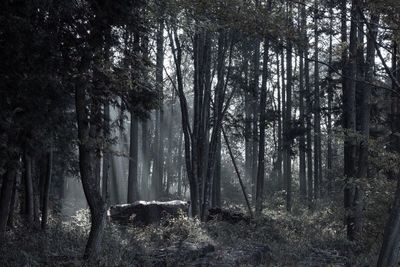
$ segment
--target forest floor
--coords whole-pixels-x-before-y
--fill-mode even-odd
[[[319,203],[314,212],[310,212],[306,207],[295,206],[291,214],[285,212],[283,203],[276,202],[273,209],[267,207],[262,217],[249,223],[241,222],[234,224],[216,220],[204,224],[183,215],[178,218],[167,218],[159,224],[142,227],[136,226],[125,226],[109,223],[106,229],[103,244],[103,252],[94,266],[370,266],[374,265],[382,234],[383,220],[374,221],[367,219],[365,224],[368,238],[356,244],[346,240],[342,219],[343,215],[342,209],[333,203]],[[80,210],[70,220],[53,215],[47,231],[36,231],[24,228],[21,220],[17,218],[16,229],[6,233],[5,242],[0,243],[0,266],[80,266],[87,265],[80,260],[89,230],[89,215],[87,210]]]

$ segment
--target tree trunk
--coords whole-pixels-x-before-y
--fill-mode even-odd
[[[94,173],[94,155],[95,141],[89,136],[90,126],[88,115],[86,112],[86,95],[85,82],[78,81],[75,90],[75,103],[77,118],[79,146],[79,166],[84,193],[89,206],[91,217],[91,227],[83,258],[90,259],[97,257],[100,251],[103,232],[105,224],[106,212],[106,205],[102,197],[99,189],[100,187]],[[83,64],[84,67],[87,64]]]
[[[377,266],[383,266],[392,267],[397,266],[400,261],[400,183],[398,180],[397,188],[394,201],[391,210],[390,216],[385,228],[382,246],[380,252],[377,264]]]
[[[27,149],[25,149],[24,154],[24,170],[25,192],[25,213],[27,221],[31,227],[34,222],[34,199],[32,169],[32,158],[28,153]]]
[[[369,29],[370,33],[368,37],[367,48],[366,67],[366,71],[365,78],[367,83],[364,84],[361,96],[361,102],[360,113],[361,115],[360,120],[361,132],[363,139],[360,144],[359,154],[358,175],[359,178],[366,178],[368,170],[368,146],[370,118],[370,102],[372,85],[374,78],[375,54],[375,44],[377,36],[377,26],[379,23],[379,16],[372,14],[371,16],[371,20]]]
[[[321,130],[320,105],[320,98],[319,63],[319,50],[318,45],[319,41],[318,22],[318,1],[320,0],[315,0],[314,19],[314,34],[315,38],[314,47],[315,56],[314,71],[314,100],[315,98],[314,107],[314,198],[317,199],[319,198],[321,194],[320,190],[322,178],[321,167]]]
[[[133,112],[131,112],[130,136],[129,161],[129,169],[128,180],[127,199],[127,203],[132,203],[139,199],[138,180],[138,122]]]
[[[346,102],[344,107],[345,111],[346,124],[345,126],[346,134],[344,148],[344,175],[346,179],[344,191],[344,205],[346,213],[346,217],[345,219],[347,230],[347,236],[349,240],[354,240],[356,237],[356,232],[355,225],[356,227],[354,204],[357,200],[355,198],[356,194],[356,190],[354,182],[355,172],[355,157],[356,151],[354,136],[356,129],[356,112],[355,108],[356,102],[356,87],[357,65],[357,30],[358,18],[359,18],[357,10],[358,6],[358,0],[352,0],[351,21],[350,38],[349,55],[350,53],[348,68],[348,78],[346,98]]]
[[[110,204],[110,198],[109,194],[110,186],[110,169],[112,162],[112,156],[110,152],[109,144],[107,142],[106,144],[103,151],[102,184],[102,194],[103,198],[107,205],[108,207]],[[104,127],[103,131],[105,139],[110,137],[110,108],[108,104],[105,104],[104,109]]]
[[[276,167],[277,172],[276,176],[276,188],[277,190],[281,190],[283,185],[282,178],[282,113],[283,115],[282,109],[282,105],[281,90],[285,90],[286,89],[281,89],[280,82],[280,72],[279,57],[279,53],[276,54],[277,62],[277,82],[278,100],[277,98],[278,104],[278,130],[277,132],[278,146],[277,156]]]
[[[256,189],[257,181],[258,153],[259,155],[257,138],[258,136],[258,116],[259,112],[258,101],[259,96],[260,62],[260,39],[255,37],[253,49],[254,51],[251,67],[251,78],[250,89],[252,93],[252,140],[252,187],[252,200],[253,204],[256,204]],[[256,8],[259,8],[260,4],[260,0],[255,1]]]
[[[260,216],[262,211],[262,207],[264,195],[265,171],[265,127],[267,96],[267,82],[268,76],[269,46],[269,42],[268,38],[264,38],[264,53],[263,58],[262,81],[260,96],[259,115],[260,126],[258,154],[258,169],[257,173],[256,194],[256,216]],[[269,8],[270,10],[271,2],[272,1],[268,1]]]
[[[300,125],[301,129],[305,129],[305,112],[304,99],[305,91],[304,84],[305,86],[304,79],[304,48],[305,44],[304,41],[304,37],[306,29],[306,20],[305,5],[304,0],[301,7],[301,24],[300,28],[302,41],[299,46],[300,60],[299,65],[299,93]],[[300,191],[300,195],[303,200],[307,199],[307,190],[306,167],[306,145],[305,140],[306,142],[305,134],[301,134],[299,138],[299,173]]]
[[[143,158],[142,169],[142,173],[141,171],[142,179],[141,177],[143,188],[144,189],[146,195],[143,199],[149,200],[150,199],[149,195],[150,185],[149,187],[150,171],[150,156],[149,158],[150,145],[148,124],[148,120],[142,122],[141,126],[142,130],[142,142],[141,146]]]
[[[170,188],[173,181],[173,165],[172,167],[173,162],[173,158],[172,154],[173,150],[172,146],[173,142],[173,131],[174,113],[175,115],[174,108],[174,104],[171,100],[170,106],[169,119],[168,140],[168,147],[167,145],[168,152],[167,154],[168,156],[166,160],[166,166],[167,170],[166,179],[167,179],[166,184],[166,195],[169,196],[170,192]],[[173,98],[175,98],[174,95]]]
[[[332,163],[333,159],[332,146],[332,108],[334,88],[333,87],[333,74],[331,68],[328,71],[328,86],[327,90],[328,95],[327,130],[327,169],[326,173],[327,181],[327,186],[328,194],[331,195],[334,183],[333,182],[333,176]],[[333,50],[333,36],[332,32],[329,36],[328,63],[331,67],[332,64]],[[330,15],[330,28],[333,29],[333,7],[330,7],[329,13]]]
[[[164,31],[163,6],[162,1],[158,1],[158,16],[159,16],[157,28],[156,39],[156,90],[158,94],[159,98],[159,110],[156,111],[155,132],[155,157],[152,176],[152,187],[155,199],[162,197],[163,192],[163,178],[164,156],[164,143],[163,126],[164,122],[163,99],[163,79],[164,57]]]
[[[178,197],[181,198],[182,198],[182,174],[183,170],[182,163],[182,153],[183,133],[184,132],[180,131],[178,147],[177,151],[176,168],[177,174],[178,186],[177,191],[178,189]]]
[[[221,134],[219,134],[218,141],[218,143],[216,153],[216,158],[214,174],[213,185],[212,204],[210,205],[214,208],[221,208]]]
[[[17,169],[16,176],[16,178],[15,178],[13,187],[12,192],[11,201],[9,210],[8,221],[7,223],[8,227],[13,228],[14,226],[14,211],[17,205],[17,186],[19,176],[20,178],[20,173]]]
[[[47,229],[48,211],[49,194],[50,190],[50,186],[52,175],[53,155],[53,149],[52,144],[48,153],[47,152],[46,167],[46,173],[44,182],[43,186],[42,207],[42,215],[41,228],[43,229]]]
[[[250,55],[247,47],[245,47],[244,52],[244,63],[243,61],[244,69],[244,80],[245,86],[244,90],[245,106],[245,116],[244,127],[245,149],[245,178],[251,185],[252,179],[252,147],[252,112],[251,105],[252,107],[251,98],[251,93],[249,83],[249,61]]]
[[[3,177],[0,200],[0,237],[5,232],[9,216],[10,210],[10,206],[12,198],[13,190],[17,172],[17,160],[13,159],[6,164],[7,170]]]
[[[284,138],[284,154],[285,158],[284,173],[286,184],[286,208],[290,213],[292,206],[292,184],[291,161],[291,146],[292,138],[290,135],[291,131],[292,111],[292,58],[292,44],[289,39],[287,42],[287,53],[286,57],[287,63],[287,73],[286,96],[286,107],[285,109],[286,113],[285,117]],[[288,25],[292,25],[292,8],[290,5],[289,10],[288,19],[289,17]]]
[[[187,100],[184,91],[183,83],[182,66],[182,49],[178,35],[177,27],[174,27],[169,33],[169,37],[176,70],[178,95],[180,104],[181,113],[182,127],[184,141],[185,161],[187,176],[189,181],[190,187],[190,199],[191,201],[189,214],[193,217],[199,216],[199,188],[198,177],[195,170],[197,166],[195,166],[192,156],[196,153],[192,152],[193,147],[192,140],[192,135],[193,133],[190,128],[190,124]]]
[[[206,135],[207,142],[203,145],[208,146],[207,153],[208,153],[207,158],[206,171],[204,179],[203,198],[201,216],[202,221],[206,221],[208,214],[208,210],[210,207],[211,190],[214,183],[215,170],[218,152],[217,152],[221,137],[221,129],[223,117],[223,107],[225,95],[225,55],[227,43],[227,37],[224,30],[220,30],[218,36],[217,68],[217,84],[214,91],[214,120],[210,142],[208,142],[208,135]],[[210,47],[206,50],[207,56],[207,64],[205,80],[206,84],[210,83],[207,76],[210,70],[210,65],[209,65],[211,58],[211,40],[206,40],[206,44]],[[210,100],[205,100],[203,104],[208,105]],[[205,94],[209,89],[206,89]],[[206,127],[207,130],[210,126]],[[209,95],[204,97],[210,97]],[[207,126],[210,123],[206,123]]]
[[[282,157],[282,182],[280,190],[286,190],[287,188],[286,170],[287,162],[286,164],[287,158],[287,152],[286,135],[288,130],[287,127],[287,122],[286,113],[287,109],[286,105],[287,101],[286,95],[287,93],[287,89],[285,79],[287,75],[286,76],[285,67],[285,50],[282,46],[281,55],[281,63],[282,95],[281,103],[282,107],[281,113],[282,121],[282,153],[281,151]]]

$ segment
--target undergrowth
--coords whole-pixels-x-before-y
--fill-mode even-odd
[[[263,215],[248,224],[244,222],[233,224],[217,220],[206,223],[201,223],[182,214],[177,218],[164,218],[160,224],[142,227],[117,225],[109,222],[105,230],[103,242],[103,250],[98,260],[91,265],[100,266],[151,266],[152,258],[158,250],[185,242],[194,243],[206,243],[211,244],[217,248],[242,248],[257,244],[267,245],[270,249],[270,266],[363,266],[374,265],[380,244],[385,217],[377,215],[376,209],[368,204],[365,209],[365,238],[357,243],[347,241],[343,224],[343,210],[339,204],[333,201],[316,203],[314,211],[310,211],[305,205],[298,204],[294,206],[291,215],[286,212],[279,197],[274,197],[274,201],[270,201],[264,211]],[[52,215],[48,230],[44,231],[33,230],[25,227],[23,221],[19,218],[14,229],[7,231],[4,242],[0,245],[0,266],[80,266],[87,265],[81,259],[90,227],[89,220],[89,214],[87,210],[80,210],[70,220],[66,220],[59,216]],[[369,195],[369,202],[378,201],[375,205],[388,208],[389,201],[383,203],[376,199],[374,195]]]

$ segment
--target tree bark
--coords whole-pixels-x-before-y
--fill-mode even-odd
[[[32,158],[28,153],[27,149],[25,149],[24,154],[24,170],[25,192],[25,213],[27,221],[31,227],[34,222],[34,199],[32,171]]]
[[[258,162],[256,196],[256,216],[260,216],[262,211],[262,207],[264,195],[265,171],[265,127],[267,96],[267,82],[268,76],[269,46],[269,42],[268,38],[264,38],[264,50],[263,59],[262,80],[260,96],[259,115],[260,127],[259,137],[258,158]],[[269,10],[271,6],[271,1],[268,0]]]
[[[221,148],[222,150],[221,141],[221,134],[219,134],[217,143],[216,158],[215,167],[213,183],[213,189],[212,202],[211,206],[214,208],[221,208]]]
[[[90,124],[87,112],[85,83],[84,81],[78,81],[75,90],[75,105],[77,117],[79,146],[79,166],[84,193],[89,206],[91,217],[91,227],[83,258],[92,259],[98,256],[101,249],[101,244],[103,232],[105,224],[106,212],[106,204],[102,197],[99,189],[100,187],[94,173],[94,159],[95,144],[92,138],[89,134],[91,125]],[[80,64],[86,66],[85,62]]]
[[[47,154],[46,163],[46,171],[45,180],[43,186],[42,207],[42,215],[41,228],[43,229],[47,229],[48,211],[49,194],[50,190],[50,185],[52,176],[53,160],[53,145],[51,144],[49,151]]]
[[[110,204],[110,198],[109,194],[110,186],[110,169],[112,162],[112,156],[110,152],[109,144],[106,141],[106,146],[105,144],[103,152],[102,181],[102,194],[103,198],[107,205],[108,207]],[[110,109],[109,104],[105,104],[104,109],[104,127],[103,131],[104,135],[105,138],[109,138],[110,134]]]
[[[333,87],[333,74],[331,68],[328,71],[328,78],[327,76],[328,86],[327,91],[328,95],[328,99],[327,130],[327,156],[326,160],[327,164],[327,169],[326,173],[327,181],[327,186],[328,194],[330,195],[332,191],[333,187],[333,176],[332,163],[333,159],[332,140],[332,109],[334,88]],[[333,36],[332,32],[329,36],[328,60],[328,64],[331,66],[332,65],[333,51]],[[333,7],[330,7],[329,13],[330,19],[330,28],[333,29]]]
[[[299,47],[300,58],[299,67],[299,103],[300,117],[299,119],[301,128],[305,129],[305,112],[304,99],[305,91],[304,84],[305,86],[304,79],[304,52],[305,42],[304,37],[306,29],[306,20],[305,5],[305,1],[303,0],[300,10],[301,10],[301,23],[300,27],[301,35],[301,40]],[[306,145],[305,140],[306,142],[305,134],[301,134],[299,138],[299,171],[300,193],[301,197],[304,201],[307,197],[307,189],[306,166]]]
[[[285,90],[284,88],[282,89],[280,85],[280,72],[279,57],[279,53],[276,54],[277,62],[277,77],[278,83],[277,81],[278,100],[277,98],[278,104],[278,115],[279,113],[278,122],[278,129],[277,133],[278,145],[277,157],[276,166],[277,171],[276,184],[276,188],[277,190],[281,190],[283,185],[282,178],[282,113],[283,115],[282,108],[282,103],[281,90]]]
[[[397,188],[394,201],[391,210],[390,216],[385,228],[382,246],[380,252],[377,264],[377,266],[383,266],[392,267],[397,266],[400,261],[400,183],[398,180]]]
[[[130,136],[129,161],[128,185],[127,194],[127,203],[132,203],[139,199],[138,180],[138,122],[133,112],[131,112]]]
[[[320,101],[320,88],[319,65],[319,49],[318,45],[319,41],[318,22],[318,1],[320,0],[315,0],[314,17],[314,34],[315,38],[314,47],[315,56],[314,69],[314,122],[314,198],[318,199],[322,193],[320,192],[321,188],[322,175],[321,171],[322,169],[321,158],[321,134]]]
[[[7,223],[8,227],[13,228],[14,226],[14,217],[15,209],[17,202],[17,198],[18,178],[20,177],[20,173],[17,169],[16,175],[16,179],[15,177],[12,191],[11,201],[9,211],[8,219]]]
[[[286,112],[285,116],[284,139],[284,155],[286,159],[284,167],[284,173],[286,184],[286,209],[290,212],[292,208],[292,183],[291,160],[291,147],[292,139],[291,135],[292,113],[292,83],[293,85],[292,76],[292,44],[291,40],[287,40],[287,53],[286,57],[287,67],[286,101],[286,106],[285,110]],[[292,8],[293,7],[289,6],[288,25],[292,25]]]
[[[192,152],[193,146],[192,147],[193,134],[190,127],[190,124],[187,100],[184,91],[183,83],[182,66],[182,49],[178,35],[177,27],[172,26],[172,28],[169,32],[169,37],[176,70],[178,95],[180,104],[181,113],[182,127],[184,141],[185,161],[187,176],[189,181],[190,187],[190,197],[191,201],[190,206],[190,215],[193,217],[199,216],[199,185],[198,178],[197,174],[195,170],[197,166],[195,166],[194,161],[192,157],[195,153]]]
[[[158,1],[158,18],[158,26],[156,36],[156,89],[159,96],[159,108],[156,112],[155,147],[156,151],[152,181],[155,199],[162,197],[163,191],[163,183],[164,161],[164,139],[163,126],[164,122],[163,99],[163,79],[164,57],[164,36],[163,1]]]
[[[142,122],[141,126],[142,132],[142,142],[141,146],[143,158],[142,169],[141,175],[142,185],[146,195],[145,195],[144,199],[149,200],[149,192],[150,188],[149,184],[150,174],[150,156],[149,158],[150,145],[148,124],[148,120]]]
[[[17,172],[17,167],[18,165],[16,159],[9,161],[6,165],[7,170],[3,177],[0,199],[0,238],[4,232],[5,232],[9,216],[10,210],[10,206],[12,198],[13,190]]]
[[[358,200],[354,198],[357,197],[355,185],[353,180],[356,174],[355,171],[355,153],[356,155],[355,139],[354,135],[356,131],[356,111],[355,107],[356,103],[356,87],[357,65],[357,26],[359,17],[357,9],[358,7],[358,0],[353,0],[352,3],[351,18],[350,41],[349,50],[348,77],[346,98],[346,102],[344,107],[345,111],[346,123],[345,127],[346,133],[344,148],[344,175],[346,179],[345,183],[344,194],[345,219],[347,230],[347,236],[349,240],[354,240],[357,234],[355,227],[356,226],[355,209],[354,202],[355,204]]]

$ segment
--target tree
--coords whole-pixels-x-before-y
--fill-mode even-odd
[[[283,142],[284,156],[286,159],[284,162],[284,173],[286,184],[286,207],[287,211],[291,211],[292,205],[292,183],[291,160],[291,148],[292,138],[291,134],[292,126],[292,88],[293,84],[292,75],[292,42],[289,38],[287,41],[287,49],[286,60],[287,72],[286,95],[286,108],[284,130],[284,140]],[[289,3],[288,26],[292,26],[292,7]]]
[[[359,17],[357,9],[358,7],[358,0],[352,0],[351,17],[350,40],[349,48],[348,77],[346,82],[345,95],[346,101],[344,107],[346,137],[344,147],[344,175],[346,178],[346,183],[344,191],[344,206],[346,211],[346,215],[347,237],[351,240],[355,240],[357,232],[356,234],[355,208],[355,204],[358,200],[358,194],[357,189],[352,181],[355,176],[355,164],[356,148],[354,142],[354,135],[356,131],[356,113],[355,109],[356,105],[356,85],[357,63],[357,25]]]

